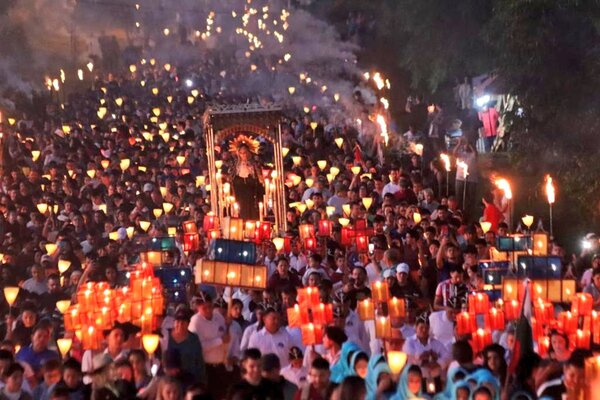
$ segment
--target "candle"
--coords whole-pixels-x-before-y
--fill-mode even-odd
[[[569,311],[564,312],[560,312],[558,315],[558,328],[563,331],[567,335],[576,333],[577,327],[577,318]]]
[[[572,309],[574,314],[585,315],[583,316],[591,315],[593,304],[593,299],[590,293],[577,293],[573,299]]]
[[[306,240],[304,239],[308,238],[314,237],[314,226],[311,224],[301,224],[299,227],[299,231],[300,239],[302,240]]]
[[[369,299],[364,299],[366,300],[360,301],[358,303],[358,314],[361,320],[365,321],[366,320],[373,320],[375,315],[374,306],[373,302]]]
[[[406,303],[404,299],[399,299],[395,297],[388,300],[388,310],[390,318],[402,318],[406,317]]]
[[[380,302],[386,302],[388,299],[388,294],[389,294],[387,282],[377,281],[371,285],[371,289],[373,302],[379,303]]]
[[[324,237],[328,237],[331,235],[332,231],[333,225],[332,221],[324,219],[320,219],[318,225],[318,236]]]
[[[520,305],[518,301],[516,300],[509,300],[511,301],[507,301],[504,303],[505,309],[505,317],[507,321],[510,321],[515,320],[519,317],[520,309]]]
[[[489,310],[488,319],[489,317],[489,325],[488,325],[490,330],[497,330],[499,331],[504,330],[505,327],[504,312],[494,307]]]
[[[589,331],[585,331],[578,329],[576,332],[576,338],[575,347],[579,349],[589,349],[590,347],[590,333]]]
[[[478,328],[473,336],[473,349],[474,353],[481,352],[484,348],[492,343],[491,331]]]

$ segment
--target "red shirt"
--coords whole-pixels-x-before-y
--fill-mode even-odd
[[[497,232],[499,223],[502,221],[503,215],[501,211],[493,204],[487,203],[483,213],[483,220],[491,223],[491,231]]]
[[[490,107],[485,111],[478,113],[479,118],[483,124],[484,131],[486,137],[493,137],[497,135],[497,122],[499,118],[499,115],[497,111],[494,107]]]

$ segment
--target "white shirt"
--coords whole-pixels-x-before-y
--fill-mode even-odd
[[[28,278],[23,284],[23,289],[36,294],[41,295],[47,292],[48,291],[47,284],[45,280],[41,281],[41,282],[33,278]]]
[[[369,284],[382,280],[382,276],[381,272],[377,271],[376,266],[371,262],[365,267]],[[380,262],[379,267],[381,270],[383,267]]]
[[[258,326],[258,322],[256,322],[246,327],[243,333],[240,345],[240,349],[242,352],[249,348],[249,343],[250,339],[257,331]]]
[[[383,343],[381,340],[376,337],[375,323],[374,320],[368,320],[364,321],[364,325],[367,332],[369,336],[369,347],[372,355],[380,354],[382,353]]]
[[[591,284],[592,282],[593,270],[594,269],[590,268],[586,270],[585,270],[582,276],[580,283],[581,283],[581,287],[584,288]]]
[[[266,328],[263,328],[250,338],[249,344],[249,348],[256,348],[260,350],[263,355],[270,353],[276,354],[280,361],[282,367],[289,365],[289,351],[292,346],[292,339],[288,332],[284,328],[280,328],[277,332],[273,334],[267,331]]]
[[[304,352],[306,346],[302,343],[301,328],[297,327],[292,328],[288,326],[287,325],[286,329],[292,339],[292,346],[298,347],[300,349]]]
[[[249,305],[252,299],[251,295],[247,292],[242,292],[242,290],[238,290],[233,294],[232,298],[234,299],[238,299],[243,302],[243,307],[242,314],[244,318],[244,319],[248,321],[252,319],[253,313],[249,310]]]
[[[228,358],[236,358],[239,360],[241,357],[241,353],[240,346],[243,332],[240,324],[236,321],[232,321],[229,329],[230,337],[230,342],[228,352]]]
[[[267,268],[268,276],[269,279],[275,271],[277,267],[277,263],[273,260],[269,259],[269,257],[265,257],[264,260],[264,264]]]
[[[454,341],[454,323],[447,318],[447,313],[445,310],[433,312],[429,317],[430,325],[430,333],[433,338],[441,342],[446,348],[450,348],[450,347]]]
[[[290,364],[280,370],[280,373],[284,378],[298,387],[307,382],[308,373],[306,368],[302,366],[303,367],[297,368],[293,368]]]
[[[381,196],[382,198],[388,193],[394,194],[400,190],[400,186],[395,183],[390,181],[390,182],[385,185],[382,191],[382,195]]]
[[[194,314],[190,320],[189,331],[196,334],[201,342],[204,360],[209,364],[220,364],[224,362],[224,358],[223,337],[226,332],[226,326],[224,317],[217,312],[213,312],[212,319],[208,320],[198,313]]]
[[[290,264],[290,268],[298,272],[302,271],[308,264],[307,258],[304,254],[300,253],[297,256],[290,252],[289,257]]]
[[[94,369],[93,362],[93,358],[95,354],[99,354],[99,352],[94,351],[90,350],[86,350],[82,356],[81,367],[81,371],[84,373],[83,380],[84,384],[90,384],[92,381],[91,376],[85,374],[87,372],[92,372]],[[119,354],[113,361],[116,361],[120,359],[126,359],[128,355],[128,350],[122,350]],[[103,353],[111,356],[106,348]]]
[[[451,356],[447,348],[439,341],[430,337],[424,346],[415,334],[406,340],[403,346],[402,351],[408,355],[408,362],[412,364],[416,364],[420,365],[421,363],[419,358],[421,354],[427,351],[432,351],[438,355],[438,362],[443,368],[450,360]]]

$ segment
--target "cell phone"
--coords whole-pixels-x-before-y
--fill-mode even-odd
[[[368,246],[368,251],[371,256],[374,252],[374,245],[373,243],[369,243]]]

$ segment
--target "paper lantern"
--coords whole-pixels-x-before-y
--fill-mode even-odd
[[[342,137],[338,137],[334,139],[335,144],[336,142],[337,147],[341,149],[343,144],[344,139]]]
[[[139,225],[141,229],[145,232],[148,230],[151,224],[149,221],[139,221]]]
[[[163,209],[157,208],[155,209],[153,209],[153,215],[154,215],[156,219],[160,218],[163,213]]]
[[[577,330],[578,323],[578,319],[576,315],[572,314],[569,310],[565,312],[560,312],[558,315],[558,329],[568,335],[570,334],[574,334]]]
[[[314,225],[310,224],[301,224],[299,227],[299,231],[300,239],[303,240],[314,237],[315,236],[314,229]]]
[[[277,252],[281,252],[284,246],[284,238],[274,238],[272,241],[275,247]]]
[[[55,243],[49,243],[45,244],[45,249],[48,255],[51,255],[55,253],[58,247]]]
[[[199,235],[196,233],[184,233],[184,237],[183,248],[184,251],[196,251],[198,250],[200,246]]]
[[[481,223],[480,221],[480,225],[484,234],[485,234],[490,230],[492,225],[491,222],[486,221],[482,221]]]
[[[69,308],[71,304],[71,301],[69,300],[60,300],[56,302],[56,307],[61,314],[65,314]]]
[[[343,212],[346,217],[350,216],[351,212],[351,205],[347,203],[345,204],[343,204],[342,207]],[[341,222],[340,223],[341,225]]]
[[[326,325],[333,322],[333,305],[329,303],[327,304],[320,303],[319,305],[311,309],[313,322],[322,325]]]
[[[372,300],[377,303],[381,302],[385,302],[388,300],[389,294],[387,282],[383,281],[376,281],[372,283],[371,288]]]
[[[209,214],[204,216],[203,223],[203,230],[206,232],[218,228],[218,217]]]
[[[548,256],[548,235],[544,233],[535,233],[532,240],[533,242],[533,256]]]
[[[314,345],[322,343],[323,335],[323,328],[321,325],[310,323],[301,326],[301,330],[302,342],[305,346]]]
[[[119,164],[122,171],[123,171],[127,170],[130,166],[130,160],[128,159],[122,159]]]
[[[534,217],[530,215],[526,215],[521,219],[524,225],[527,226],[527,227],[529,230],[532,224],[533,224],[534,218]]]
[[[395,297],[388,300],[388,313],[391,318],[402,318],[406,317],[406,303],[405,299],[399,299]]]
[[[325,160],[319,160],[318,159],[317,164],[320,170],[324,170],[325,169],[327,165],[327,161]]]
[[[272,226],[270,222],[266,221],[261,221],[258,228],[258,240],[261,241],[266,241],[271,240],[272,230]]]
[[[458,335],[467,335],[473,333],[477,328],[476,315],[468,312],[462,312],[457,314],[456,319],[456,330]]]
[[[70,350],[72,345],[72,338],[61,338],[57,339],[57,346],[62,357],[64,358]]]
[[[506,301],[514,300],[518,300],[518,283],[517,279],[513,279],[504,277],[502,285],[502,298]]]
[[[351,170],[353,174],[353,175],[357,175],[361,173],[362,169],[360,166],[353,166],[352,168],[351,166]]]
[[[319,292],[317,288],[308,287],[304,288],[298,289],[298,293],[297,300],[300,307],[307,309],[317,307],[320,303],[320,299]]]
[[[391,322],[389,317],[383,316],[379,316],[381,317],[376,318],[375,325],[375,333],[377,338],[383,339],[392,338],[391,329]]]
[[[166,215],[167,214],[174,208],[174,205],[171,203],[167,202],[163,202],[162,205]]]
[[[35,162],[37,161],[41,153],[39,150],[32,150],[31,152],[32,156],[32,160]]]
[[[407,354],[403,352],[399,351],[387,351],[387,361],[391,371],[395,375],[400,374],[405,365],[407,361]]]
[[[554,321],[554,309],[553,304],[542,301],[534,302],[534,315],[536,319],[539,323],[544,325],[548,324],[552,321]]]
[[[361,199],[364,206],[367,210],[369,210],[373,203],[373,198],[369,197],[365,197]]]
[[[592,310],[593,306],[593,299],[591,294],[587,293],[578,293],[573,296],[572,308],[572,312],[579,315],[583,316],[587,316],[591,315]]]
[[[287,314],[288,326],[292,328],[296,327],[297,328],[301,327],[301,325],[310,323],[308,309],[299,307],[299,305],[297,304],[292,307],[287,308]]]
[[[333,227],[333,222],[329,220],[324,219],[320,219],[318,223],[318,236],[323,237],[328,237],[331,235]]]
[[[490,330],[495,330],[500,331],[504,330],[505,326],[504,312],[494,307],[489,310],[488,317],[489,324],[487,324]]]
[[[260,224],[256,221],[245,221],[244,236],[247,240],[248,239],[252,240],[256,238],[256,233],[257,223]]]
[[[38,203],[37,206],[36,206],[39,212],[44,215],[48,210],[48,204],[46,203]]]
[[[356,237],[356,251],[359,253],[367,253],[368,251],[368,246],[369,242],[367,236],[362,236],[362,235]]]
[[[589,329],[592,333],[592,339],[594,344],[600,344],[600,315],[597,311],[592,311],[591,320],[591,325]]]
[[[475,314],[487,314],[489,310],[489,299],[487,293],[477,293],[469,295],[468,300],[469,308],[469,312]]]
[[[189,221],[184,221],[182,224],[184,233],[198,233],[196,222],[191,220]]]
[[[155,267],[158,267],[162,265],[162,252],[158,251],[148,251],[140,254],[141,258],[142,261],[150,264]]]
[[[244,227],[243,220],[238,218],[225,217],[222,222],[223,232],[223,236],[225,239],[238,240],[243,240],[243,231]]]
[[[375,314],[374,303],[369,299],[364,299],[366,300],[358,301],[357,307],[359,318],[363,321],[369,320],[373,320],[375,318]]]
[[[590,332],[588,331],[584,331],[580,329],[579,328],[576,332],[575,337],[575,347],[579,349],[586,349],[586,350],[590,348]]]
[[[4,288],[4,295],[7,303],[11,306],[14,304],[19,293],[19,287],[16,287],[8,286]]]
[[[491,332],[480,328],[481,329],[477,329],[473,336],[473,349],[474,353],[478,353],[482,351],[488,345],[492,344],[492,339]]]

